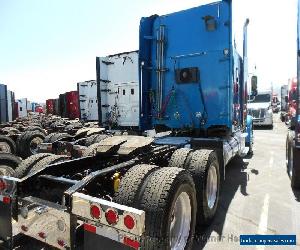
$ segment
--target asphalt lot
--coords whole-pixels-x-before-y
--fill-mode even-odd
[[[237,160],[232,161],[227,167],[226,178],[222,188],[221,198],[217,214],[211,226],[205,229],[198,237],[198,242],[195,242],[193,250],[206,249],[270,249],[300,249],[300,192],[293,191],[290,186],[290,181],[286,172],[285,151],[285,143],[287,128],[279,119],[277,115],[273,117],[275,122],[273,130],[258,128],[254,131],[255,139],[254,153],[251,159]],[[239,236],[242,234],[295,234],[298,236],[297,241],[297,246],[293,247],[243,247],[239,245]]]

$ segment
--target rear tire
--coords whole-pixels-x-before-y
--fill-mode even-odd
[[[56,134],[54,133],[50,133],[52,134],[48,134],[45,138],[43,142],[44,143],[51,143],[51,141],[52,137]]]
[[[96,149],[97,151],[97,147],[98,147],[102,144],[98,143],[94,143],[96,144],[93,144],[86,149],[84,151],[82,156],[85,157],[91,156],[95,156],[97,154]]]
[[[37,126],[30,126],[26,128],[25,131],[38,131],[44,134],[45,134],[45,132],[41,127]]]
[[[13,176],[15,176],[14,169],[16,169],[20,163],[21,161],[22,160],[18,157],[14,155],[5,153],[1,153],[0,156],[0,175],[4,173],[5,172],[10,172],[14,174]],[[13,171],[13,172],[11,171],[12,169]]]
[[[149,177],[158,167],[159,166],[142,164],[143,165],[137,165],[133,167],[122,177],[118,191],[115,194],[115,198],[114,202],[124,205],[132,207],[137,207],[137,205],[140,199],[140,194],[143,193],[145,186],[144,184],[146,184]]]
[[[191,161],[188,168],[189,171],[193,177],[196,188],[197,194],[197,201],[198,205],[197,212],[197,226],[205,226],[210,224],[214,217],[216,213],[218,205],[219,200],[220,188],[220,174],[219,163],[216,151],[202,149],[193,152]]]
[[[190,162],[192,153],[193,152],[191,149],[185,148],[179,148],[181,149],[177,149],[172,155],[169,162],[168,167],[173,167],[184,168],[186,169]]]
[[[7,153],[16,154],[16,144],[10,137],[6,136],[0,135],[0,153]]]
[[[300,170],[295,168],[298,167],[299,169],[299,162],[298,165],[295,161],[294,153],[295,147],[295,143],[293,138],[293,134],[290,132],[288,133],[287,142],[287,170],[289,177],[291,181],[291,187],[295,189],[300,189]]]
[[[45,166],[60,162],[70,159],[69,158],[68,156],[60,155],[51,155],[47,157],[46,157],[39,161],[34,165],[33,165],[31,169],[30,169],[28,174],[33,174],[31,173],[37,172],[45,167]]]
[[[17,141],[17,146],[19,155],[24,158],[26,158],[30,156],[38,153],[38,145],[42,143],[44,141],[45,137],[46,136],[42,133],[38,131],[25,131],[27,132],[23,132],[19,137]]]
[[[6,176],[15,177],[15,170],[8,166],[0,165],[0,176]]]
[[[53,154],[45,153],[38,153],[40,154],[33,155],[22,161],[16,169],[16,177],[18,178],[22,178],[27,175],[29,171],[32,167],[34,165],[38,162],[44,158],[52,155]]]
[[[54,143],[56,141],[68,138],[69,138],[73,137],[67,133],[56,133],[51,137],[50,142],[50,143]]]
[[[156,250],[163,249],[191,249],[192,247],[195,229],[197,204],[195,186],[192,178],[187,170],[176,168],[168,168],[160,168],[152,174],[146,184],[145,189],[142,195],[139,208],[145,211],[145,236],[142,249]]]
[[[98,143],[103,140],[109,137],[108,135],[100,134],[94,134],[92,135],[88,137],[87,137],[85,145],[89,147],[90,146],[93,144]]]

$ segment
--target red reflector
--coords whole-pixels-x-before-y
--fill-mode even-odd
[[[132,216],[128,215],[127,214],[124,218],[124,224],[127,228],[131,230],[132,229],[134,228],[135,224],[135,222]]]
[[[46,234],[43,232],[39,232],[38,234],[40,238],[45,239],[46,238]]]
[[[65,242],[63,240],[59,240],[57,241],[58,245],[61,245],[59,246],[63,247],[65,246]]]
[[[11,200],[10,197],[3,197],[3,203],[10,204]]]
[[[5,190],[7,187],[6,182],[4,180],[0,179],[0,191]]]
[[[118,221],[118,215],[114,210],[110,209],[111,210],[107,210],[105,214],[107,222],[110,224],[116,224]]]
[[[137,250],[138,248],[139,250],[140,244],[139,242],[134,240],[127,237],[124,237],[123,242],[124,244],[133,248]]]
[[[99,219],[101,215],[101,211],[99,207],[95,205],[92,205],[90,208],[90,213],[93,218]]]
[[[24,232],[27,232],[28,231],[28,227],[27,227],[24,225],[22,225],[21,228]]]
[[[96,233],[96,227],[88,224],[84,224],[84,230],[92,233]]]

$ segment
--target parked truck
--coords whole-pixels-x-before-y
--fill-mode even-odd
[[[79,100],[78,91],[71,91],[66,93],[66,97],[67,109],[68,118],[73,119],[78,119],[80,115],[79,110]]]
[[[281,110],[280,114],[280,118],[283,123],[285,120],[288,109],[288,85],[284,85],[282,86],[281,87],[281,105],[280,110]]]
[[[77,83],[77,88],[79,96],[79,97],[80,119],[86,121],[98,121],[99,119],[98,115],[98,111],[97,82],[94,80],[89,80],[91,81],[86,81]]]
[[[287,135],[286,144],[286,153],[287,171],[289,176],[291,180],[291,185],[293,188],[300,189],[300,1],[298,0],[298,13],[297,36],[297,79],[293,80],[291,85],[292,85],[289,91],[289,103],[290,115],[289,130]]]
[[[54,114],[54,99],[47,99],[46,102],[46,114]]]
[[[27,109],[27,98],[24,98],[17,100],[18,104],[18,114],[19,118],[22,118],[27,117],[28,114]]]
[[[138,51],[130,51],[104,57],[97,57],[96,60],[97,80],[98,90],[98,110],[101,123],[105,126],[111,128],[139,128],[139,76]]]
[[[285,119],[286,124],[288,124],[291,120],[292,118],[296,116],[297,104],[297,83],[297,78],[293,77],[295,78],[293,78],[289,80],[288,89],[288,107]]]
[[[6,247],[13,249],[16,238],[13,227],[17,227],[21,234],[60,249],[77,249],[81,245],[85,250],[103,249],[191,249],[196,225],[208,225],[213,219],[218,207],[221,184],[225,177],[226,166],[233,157],[246,155],[245,138],[251,136],[251,117],[247,117],[247,27],[249,20],[244,23],[244,52],[242,58],[237,52],[234,45],[232,25],[232,2],[226,0],[167,15],[142,18],[140,23],[138,64],[139,86],[139,132],[134,135],[122,134],[111,136],[101,141],[95,151],[95,156],[66,161],[66,157],[43,154],[28,158],[16,171],[16,178],[6,176],[0,177],[0,237]],[[108,89],[111,79],[101,78],[101,67],[97,80],[105,80]],[[106,104],[101,98],[101,105]]]
[[[258,92],[256,96],[250,96],[250,97],[248,105],[248,112],[253,118],[253,122],[255,126],[267,126],[271,128],[272,130],[273,126],[273,118],[272,97],[272,92],[270,91],[261,91],[263,92]]]

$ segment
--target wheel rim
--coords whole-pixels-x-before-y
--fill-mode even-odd
[[[11,171],[8,170],[6,165],[0,165],[0,176],[11,176]]]
[[[43,139],[39,137],[37,137],[33,139],[30,143],[30,150],[32,154],[36,154],[38,151],[38,147],[43,141]]]
[[[176,250],[183,250],[185,247],[190,233],[191,215],[192,211],[191,204],[189,196],[185,191],[178,196],[171,214],[170,235],[170,245],[171,249]]]
[[[0,152],[3,153],[11,153],[11,149],[9,144],[5,142],[0,142]]]
[[[291,149],[288,151],[290,151],[289,162],[289,174],[291,178],[293,174],[293,148],[289,148]]]
[[[207,198],[208,206],[211,210],[214,207],[216,200],[218,188],[218,182],[216,166],[214,165],[215,164],[211,165],[208,171],[207,182],[206,188],[206,192]]]

